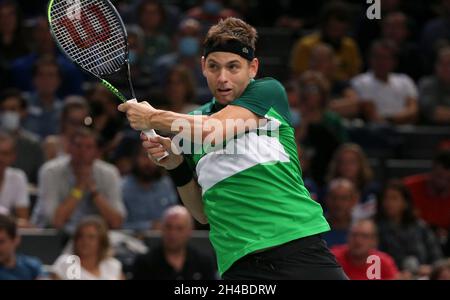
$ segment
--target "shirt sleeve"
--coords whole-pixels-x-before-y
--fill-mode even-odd
[[[15,206],[17,208],[28,208],[29,206],[28,182],[26,176],[24,172],[20,170],[17,170],[15,181],[15,190],[17,193],[16,197],[17,195]]]
[[[40,209],[39,212],[40,213],[39,220],[45,223],[50,224],[56,209],[59,203],[59,199],[58,192],[54,185],[59,181],[54,175],[50,168],[43,167],[39,174],[39,181],[40,183],[38,187],[38,205]],[[44,218],[46,220],[41,220],[40,218]],[[45,226],[47,224],[41,224]]]
[[[249,84],[247,88],[241,96],[230,104],[243,107],[251,111],[260,117],[264,117],[274,104],[274,101],[278,101],[280,99],[284,99],[283,93],[284,93],[283,87],[276,80],[272,79],[262,79],[264,80],[253,81]]]
[[[123,202],[121,187],[122,187],[121,182],[120,176],[117,169],[111,167],[108,177],[108,182],[107,186],[103,191],[110,205],[124,217],[126,217],[126,210],[125,206]]]

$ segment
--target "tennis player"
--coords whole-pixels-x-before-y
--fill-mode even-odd
[[[319,235],[330,229],[320,205],[312,199],[303,182],[294,135],[294,129],[291,124],[287,96],[283,86],[273,78],[254,79],[258,70],[258,60],[255,56],[256,30],[242,20],[235,18],[228,18],[209,28],[204,44],[204,53],[201,61],[202,69],[214,98],[199,109],[201,115],[187,115],[156,109],[146,102],[128,102],[120,105],[118,109],[126,113],[132,127],[138,130],[155,129],[182,136],[184,154],[171,151],[173,142],[168,138],[142,138],[151,158],[162,167],[166,168],[177,186],[181,199],[197,221],[210,224],[210,239],[217,256],[219,272],[224,279],[236,280],[245,279],[348,279]],[[184,149],[187,143],[194,145],[199,138],[203,145],[208,140],[209,146],[190,153]],[[158,162],[157,159],[163,157],[165,151],[171,152],[169,156]],[[218,145],[225,145],[223,149],[215,150]],[[242,120],[246,126],[237,126]],[[232,139],[227,139],[231,132]]]

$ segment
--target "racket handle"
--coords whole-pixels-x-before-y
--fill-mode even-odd
[[[148,129],[150,130],[144,130],[143,133],[149,138],[157,137],[158,136],[154,130],[152,129]],[[164,156],[161,157],[157,159],[158,162],[168,156],[170,154],[166,151],[165,150]]]
[[[149,129],[147,130],[141,131],[149,138],[157,137],[158,136],[154,130],[153,129]],[[160,157],[162,158],[157,159],[158,162],[168,156],[170,154],[166,151],[165,150],[164,156]],[[127,101],[128,102],[137,102],[137,100],[138,99],[134,98]]]

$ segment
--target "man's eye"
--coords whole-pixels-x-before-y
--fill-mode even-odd
[[[214,70],[218,68],[217,65],[209,65],[209,68]]]

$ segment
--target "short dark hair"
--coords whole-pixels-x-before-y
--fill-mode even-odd
[[[350,23],[351,19],[351,14],[350,7],[345,3],[341,1],[335,1],[329,3],[324,6],[321,12],[320,18],[320,22],[322,26],[326,25],[330,20],[335,19],[341,22],[346,23]]]
[[[20,90],[14,88],[10,88],[5,90],[0,94],[0,104],[1,104],[9,98],[15,98],[19,100],[21,109],[26,110],[27,106],[27,102],[23,96]]]
[[[88,127],[79,127],[81,128],[77,128],[70,138],[73,143],[77,138],[84,138],[88,137],[89,138],[93,138],[98,148],[100,148],[104,145],[104,141],[99,134],[90,128]]]
[[[0,230],[2,230],[6,232],[8,236],[12,239],[15,239],[17,236],[17,225],[15,221],[12,217],[6,215],[0,214]]]
[[[256,42],[258,35],[256,29],[250,25],[239,18],[230,17],[225,19],[220,20],[219,23],[211,27],[208,32],[204,41],[204,46],[208,45],[215,46],[219,45],[232,40],[235,40],[250,47],[254,50],[256,50]]]

